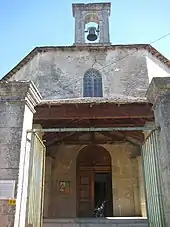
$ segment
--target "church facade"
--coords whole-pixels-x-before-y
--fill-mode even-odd
[[[92,4],[73,4],[72,8],[75,21],[75,43],[71,46],[59,46],[37,47],[30,53],[0,81],[0,95],[1,99],[0,110],[1,114],[0,129],[1,166],[0,171],[0,221],[6,226],[36,227],[41,226],[48,227],[65,225],[69,227],[95,225],[124,226],[158,226],[162,227],[170,225],[169,176],[169,135],[170,131],[169,120],[170,103],[169,96],[169,89],[170,61],[150,45],[146,44],[122,45],[114,45],[110,44],[109,23],[111,3],[94,3]],[[104,203],[104,208],[98,217],[94,212],[96,207],[100,207]]]

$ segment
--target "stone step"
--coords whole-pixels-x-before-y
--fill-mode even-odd
[[[122,218],[84,218],[66,219],[44,219],[44,222],[43,227],[148,227],[148,222],[146,218],[126,218],[120,217]]]

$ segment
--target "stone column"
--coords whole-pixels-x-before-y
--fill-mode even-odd
[[[101,11],[100,20],[99,26],[100,30],[100,43],[109,44],[110,44],[109,28],[109,13],[107,9],[104,9]]]
[[[99,39],[99,43],[104,43],[104,30],[103,23],[102,14],[100,15],[99,24],[99,33],[100,31],[99,36],[100,36]]]
[[[75,21],[75,44],[84,44],[85,42],[85,22],[81,11],[75,9],[74,13]]]
[[[156,125],[160,129],[159,134],[159,154],[158,152],[159,158],[158,156],[159,162],[159,166],[157,167],[160,174],[161,184],[161,189],[162,197],[161,195],[163,206],[163,215],[165,219],[165,226],[168,227],[170,226],[170,77],[166,77],[162,78],[153,78],[146,95],[149,102],[153,103],[153,108],[155,117],[155,121]]]
[[[28,178],[26,174],[26,168],[28,171],[29,159],[28,160],[29,155],[28,151],[29,145],[26,140],[27,130],[32,128],[33,114],[35,111],[34,106],[38,104],[41,98],[40,94],[32,82],[26,81],[18,82],[20,81],[12,81],[10,82],[0,82],[0,114],[1,112],[0,121],[0,180],[13,180],[15,183],[14,193],[10,192],[9,195],[13,194],[12,198],[16,200],[16,205],[10,205],[7,196],[2,200],[0,200],[0,222],[2,226],[17,227],[21,226],[24,227],[26,222],[21,222],[20,218],[21,212],[23,221],[25,217],[26,204],[27,198],[27,191],[26,182],[28,182]]]

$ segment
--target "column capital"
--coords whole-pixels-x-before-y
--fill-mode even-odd
[[[167,99],[170,98],[170,77],[156,77],[158,78],[153,78],[151,82],[147,91],[146,96],[149,102],[150,102],[154,105],[156,105],[159,101],[163,99]]]
[[[1,81],[0,84],[0,102],[11,103],[21,102],[25,102],[33,113],[35,112],[34,107],[39,103],[42,98],[38,90],[32,81]]]

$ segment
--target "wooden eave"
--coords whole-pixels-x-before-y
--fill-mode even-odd
[[[53,120],[60,120],[77,119],[81,120],[88,119],[143,119],[141,118],[149,119],[153,118],[152,104],[146,102],[142,103],[107,103],[73,103],[51,104],[46,104],[40,105],[36,107],[36,112],[34,116],[34,120],[36,121],[40,121],[42,120],[46,121]]]
[[[42,104],[36,107],[36,112],[34,116],[34,123],[41,124],[43,128],[69,128],[108,127],[140,127],[145,126],[146,122],[150,122],[154,121],[154,117],[151,104],[146,102],[140,103],[126,103],[122,104],[110,103],[75,103],[47,104]],[[143,142],[144,138],[143,132],[136,129],[136,131],[127,131],[123,132],[118,131],[110,132],[98,132],[105,137],[99,139],[95,132],[65,132],[61,133],[51,132],[45,133],[43,138],[47,147],[49,147],[58,144],[68,144],[73,145],[82,144],[110,144],[130,141],[133,140],[138,141],[139,145]],[[88,139],[82,139],[82,136],[88,137]]]

